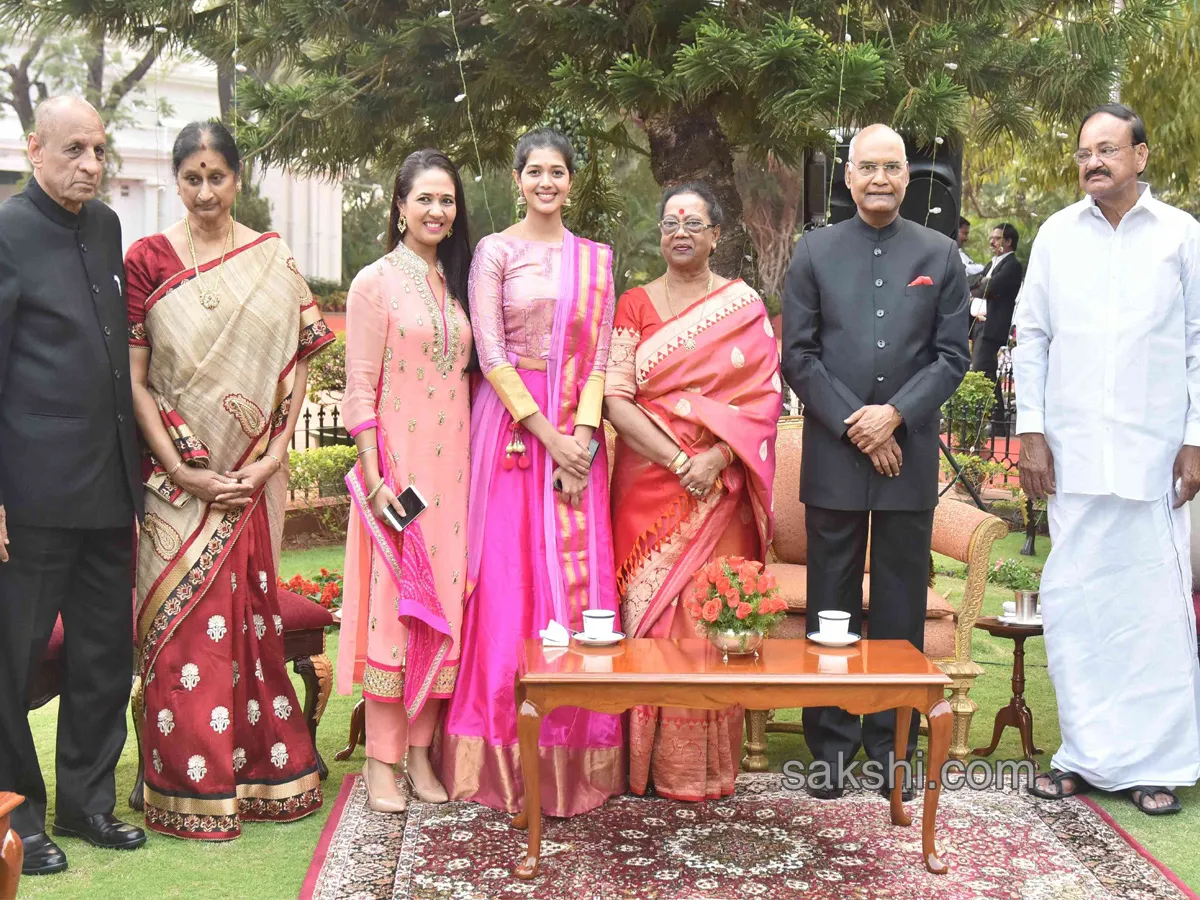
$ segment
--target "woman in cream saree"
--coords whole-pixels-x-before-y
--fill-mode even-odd
[[[149,450],[146,509],[138,547],[136,629],[143,701],[139,723],[145,767],[145,813],[148,828],[180,837],[220,841],[238,836],[243,820],[292,820],[313,812],[322,802],[313,746],[284,666],[276,577],[286,486],[285,456],[303,396],[307,358],[333,340],[284,241],[274,232],[260,235],[228,221],[229,250],[205,264],[185,265],[171,238],[179,227],[134,243],[126,258],[136,411]],[[194,168],[206,180],[224,163],[236,173],[236,163],[214,134],[215,151],[203,146],[184,159],[180,182]],[[195,263],[191,234],[204,226],[184,222]]]

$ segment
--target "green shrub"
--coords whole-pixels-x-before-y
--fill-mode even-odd
[[[289,455],[289,489],[295,492],[298,499],[307,500],[313,493],[318,497],[340,496],[347,494],[344,477],[357,461],[357,451],[353,445],[332,445],[305,450],[290,450]]]
[[[328,279],[313,277],[306,277],[306,281],[312,293],[318,298],[327,296],[342,289],[341,282]]]
[[[997,560],[988,575],[989,582],[1016,591],[1034,591],[1039,590],[1041,573],[1035,571],[1013,558]]]
[[[333,400],[340,400],[345,390],[346,343],[344,335],[339,335],[334,342],[312,358],[309,364],[307,389],[309,399],[315,403],[319,402],[317,393],[325,391]]]
[[[983,443],[985,428],[995,403],[995,382],[980,372],[968,372],[959,387],[942,408],[942,416],[949,423],[952,430],[952,449],[961,451],[975,449]]]
[[[331,292],[318,298],[318,303],[323,312],[344,312],[346,308],[347,291],[338,289]]]

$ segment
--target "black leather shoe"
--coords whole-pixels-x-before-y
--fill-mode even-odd
[[[917,792],[914,786],[902,787],[902,798],[903,802],[911,802],[916,799]],[[879,792],[884,799],[890,800],[891,794],[890,789],[885,785],[879,789]]]
[[[44,831],[23,838],[24,856],[22,871],[22,876],[33,876],[53,874],[65,871],[68,867],[67,859],[64,853],[50,838]]]
[[[831,800],[840,799],[844,794],[844,790],[841,786],[823,787],[817,787],[809,784],[804,786],[807,794],[815,799],[824,800]]]
[[[97,814],[78,820],[56,820],[53,827],[53,833],[57,836],[68,836],[81,838],[94,846],[106,849],[131,850],[142,846],[146,841],[146,835],[143,830],[135,826],[124,823],[111,814]]]

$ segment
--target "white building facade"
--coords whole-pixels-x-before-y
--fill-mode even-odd
[[[114,148],[120,158],[120,169],[110,181],[107,201],[121,218],[124,249],[140,238],[163,230],[183,216],[184,209],[176,191],[170,155],[176,135],[187,122],[219,117],[216,68],[203,59],[161,59],[143,80],[141,98],[147,104],[131,109],[134,121],[112,133]],[[271,202],[271,225],[290,246],[304,275],[341,282],[342,272],[342,191],[340,182],[298,177],[283,169],[255,170],[262,194]],[[10,110],[0,120],[0,201],[16,191],[15,181],[30,170],[25,153],[26,142],[18,120]],[[159,100],[169,105],[170,115],[158,117]]]

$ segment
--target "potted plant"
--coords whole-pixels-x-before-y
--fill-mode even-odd
[[[694,591],[685,601],[685,609],[697,622],[698,627],[727,660],[729,655],[757,654],[762,641],[776,623],[785,616],[787,603],[779,597],[774,577],[763,571],[762,563],[734,556],[719,558],[698,571],[694,577]]]

